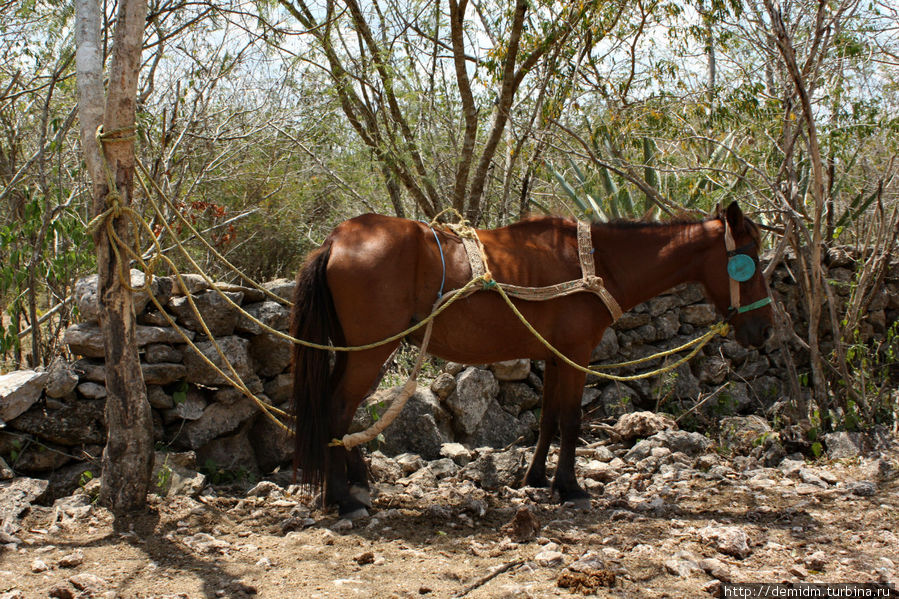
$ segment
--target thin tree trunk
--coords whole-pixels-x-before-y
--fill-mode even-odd
[[[94,236],[98,258],[100,319],[105,345],[107,401],[106,405],[107,443],[103,453],[100,501],[118,514],[144,508],[153,462],[152,420],[136,346],[132,296],[121,276],[130,277],[129,263],[117,261],[105,228],[101,226]],[[101,148],[95,147],[93,123],[82,120],[82,139],[86,160],[92,155],[101,162],[89,166],[94,180],[94,214],[102,214],[117,201],[122,208],[131,205],[134,170],[134,131],[137,84],[147,7],[146,0],[122,0],[118,10],[110,65],[108,94],[103,115],[103,127],[107,136]],[[95,0],[79,0],[77,33],[79,45],[79,87],[79,106],[90,119],[96,119],[96,106],[87,103],[96,101],[98,73],[102,78],[102,55],[99,51],[100,10]],[[126,244],[132,241],[130,228],[124,218],[114,222],[116,233]],[[114,190],[105,181],[104,158],[113,179]],[[82,72],[87,76],[82,87]]]

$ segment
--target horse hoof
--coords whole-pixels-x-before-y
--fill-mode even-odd
[[[368,510],[364,507],[360,507],[345,513],[340,514],[341,518],[352,521],[362,518],[365,518],[369,516]]]
[[[350,496],[355,500],[367,508],[371,508],[372,504],[369,489],[360,485],[351,485],[349,491]]]
[[[563,505],[564,508],[572,509],[578,511],[589,511],[592,507],[590,498],[579,498],[575,499],[572,499],[564,502]]]

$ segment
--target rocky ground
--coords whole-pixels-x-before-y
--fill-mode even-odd
[[[789,456],[770,468],[752,456],[721,456],[722,448],[696,433],[662,429],[635,444],[617,425],[610,438],[599,432],[579,449],[578,472],[594,496],[589,512],[556,505],[546,489],[516,488],[531,449],[469,451],[448,443],[442,459],[428,462],[410,454],[388,459],[377,452],[370,456],[377,489],[371,516],[351,522],[320,510],[283,476],[252,485],[202,486],[186,484],[167,496],[152,495],[146,513],[116,524],[107,510],[90,503],[91,486],[49,506],[31,505],[26,486],[21,486],[17,502],[9,499],[22,478],[2,483],[6,496],[0,558],[0,598],[58,597],[188,598],[237,597],[544,597],[582,595],[625,597],[717,597],[723,582],[899,582],[899,452],[888,444],[855,458],[808,461]]]

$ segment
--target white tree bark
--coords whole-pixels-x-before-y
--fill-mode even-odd
[[[76,47],[76,76],[78,96],[78,110],[83,154],[90,176],[95,186],[103,183],[103,179],[100,150],[95,140],[96,129],[102,122],[105,102],[103,82],[103,71],[104,65],[100,34],[101,14],[98,0],[76,0],[76,25],[75,29]]]

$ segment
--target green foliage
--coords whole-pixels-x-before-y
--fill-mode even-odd
[[[84,488],[94,477],[93,473],[89,470],[85,470],[80,476],[78,482],[79,487]]]
[[[187,393],[189,386],[186,381],[181,381],[172,396],[175,405],[179,405],[185,402],[187,398]]]
[[[202,474],[206,475],[210,483],[214,485],[221,485],[239,483],[251,483],[256,482],[256,477],[245,468],[227,469],[219,465],[214,459],[211,458],[206,460],[200,470]]]

